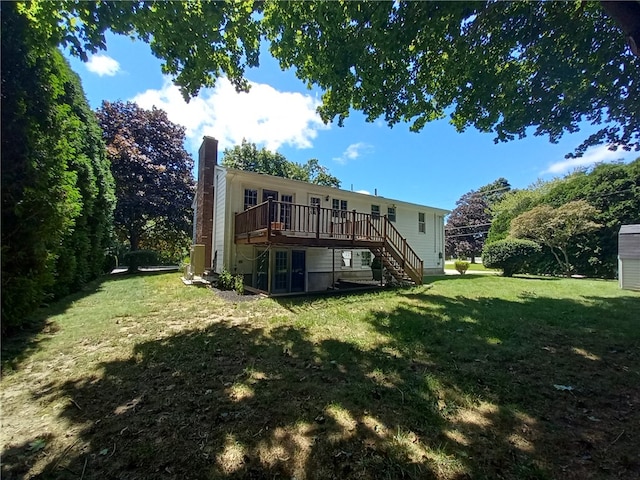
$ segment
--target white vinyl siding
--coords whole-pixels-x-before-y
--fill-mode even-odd
[[[640,290],[640,259],[628,258],[622,258],[619,260],[620,264],[620,270],[619,274],[620,282],[620,289]]]
[[[214,223],[214,235],[213,242],[212,261],[215,259],[214,271],[219,273],[225,264],[225,242],[233,241],[232,235],[227,235],[226,228],[226,217],[227,193],[226,170],[218,167],[215,172],[215,199],[214,212],[215,216]]]
[[[279,199],[283,195],[292,195],[294,203],[312,205],[318,202],[321,208],[333,210],[337,206],[337,216],[348,215],[347,209],[353,209],[362,213],[372,213],[372,205],[379,205],[381,216],[387,213],[388,206],[393,204],[391,199],[366,195],[309,184],[302,182],[246,172],[229,171],[226,182],[227,192],[224,191],[224,184],[217,183],[219,194],[216,199],[216,208],[220,210],[221,202],[226,202],[226,208],[230,211],[225,220],[216,212],[216,232],[228,230],[227,239],[233,245],[234,240],[233,229],[235,212],[243,212],[245,189],[256,189],[260,204],[264,189],[279,192]],[[397,200],[396,207],[396,221],[393,225],[407,241],[411,247],[423,261],[425,270],[430,269],[442,268],[443,264],[438,255],[443,249],[443,219],[444,211],[424,206],[407,204]],[[345,273],[363,272],[371,268],[362,264],[361,249],[352,249],[352,268],[342,266],[342,249],[336,248],[334,258],[331,248],[306,247],[306,264],[308,273],[323,274],[331,279],[333,270],[332,259],[335,266],[336,278]],[[222,265],[223,239],[216,234],[214,251],[218,251],[218,270]],[[419,211],[425,213],[425,233],[419,233],[417,225]],[[228,262],[227,268],[232,269],[237,259],[236,249],[232,248],[228,254],[235,257]],[[330,219],[337,220],[329,211]],[[220,172],[225,170],[219,166]]]

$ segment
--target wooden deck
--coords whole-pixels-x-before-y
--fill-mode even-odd
[[[384,227],[383,218],[353,211],[335,210],[313,206],[300,205],[270,200],[235,215],[235,242],[239,244],[277,244],[281,245],[347,248],[351,247],[364,248],[382,247],[384,243]]]
[[[340,210],[270,200],[236,214],[235,219],[234,232],[236,244],[298,246],[340,248],[361,248],[371,250],[374,255],[381,260],[385,268],[389,272],[399,281],[410,280],[421,285],[423,274],[423,262],[399,232],[385,216],[374,215],[354,211]]]

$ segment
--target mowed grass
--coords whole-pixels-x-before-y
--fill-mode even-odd
[[[342,295],[226,303],[207,288],[185,287],[176,274],[112,277],[83,293],[51,307],[35,319],[43,332],[3,341],[2,416],[2,478],[166,478],[427,479],[638,478],[640,467],[640,294],[619,290],[615,281],[485,276],[438,276],[422,287]]]

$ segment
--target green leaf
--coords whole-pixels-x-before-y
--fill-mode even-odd
[[[43,439],[36,439],[36,440],[30,443],[29,442],[29,446],[28,450],[32,452],[36,452],[42,450],[46,447],[46,441]]]

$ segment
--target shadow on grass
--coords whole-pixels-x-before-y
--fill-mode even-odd
[[[76,302],[101,291],[107,283],[141,276],[148,277],[168,274],[168,271],[142,271],[131,274],[126,272],[104,275],[84,286],[80,291],[69,295],[45,307],[39,309],[23,324],[22,328],[13,330],[3,335],[1,351],[2,361],[1,366],[3,375],[9,370],[13,370],[32,354],[40,349],[43,343],[48,341],[50,337],[58,331],[58,326],[51,318],[63,314]]]
[[[65,405],[59,414],[78,432],[83,445],[50,459],[42,478],[76,478],[82,470],[84,479],[113,478],[389,479],[470,478],[631,478],[640,468],[634,436],[638,434],[638,328],[633,315],[640,314],[639,306],[630,299],[594,299],[588,306],[578,302],[544,298],[527,298],[517,303],[494,298],[475,299],[451,298],[413,290],[405,292],[396,308],[370,312],[366,321],[387,340],[383,345],[364,347],[339,339],[314,340],[310,331],[283,325],[268,331],[229,319],[203,328],[136,345],[130,358],[104,363],[94,377],[42,387],[38,402]],[[14,450],[3,452],[3,478],[17,478],[22,462]]]

